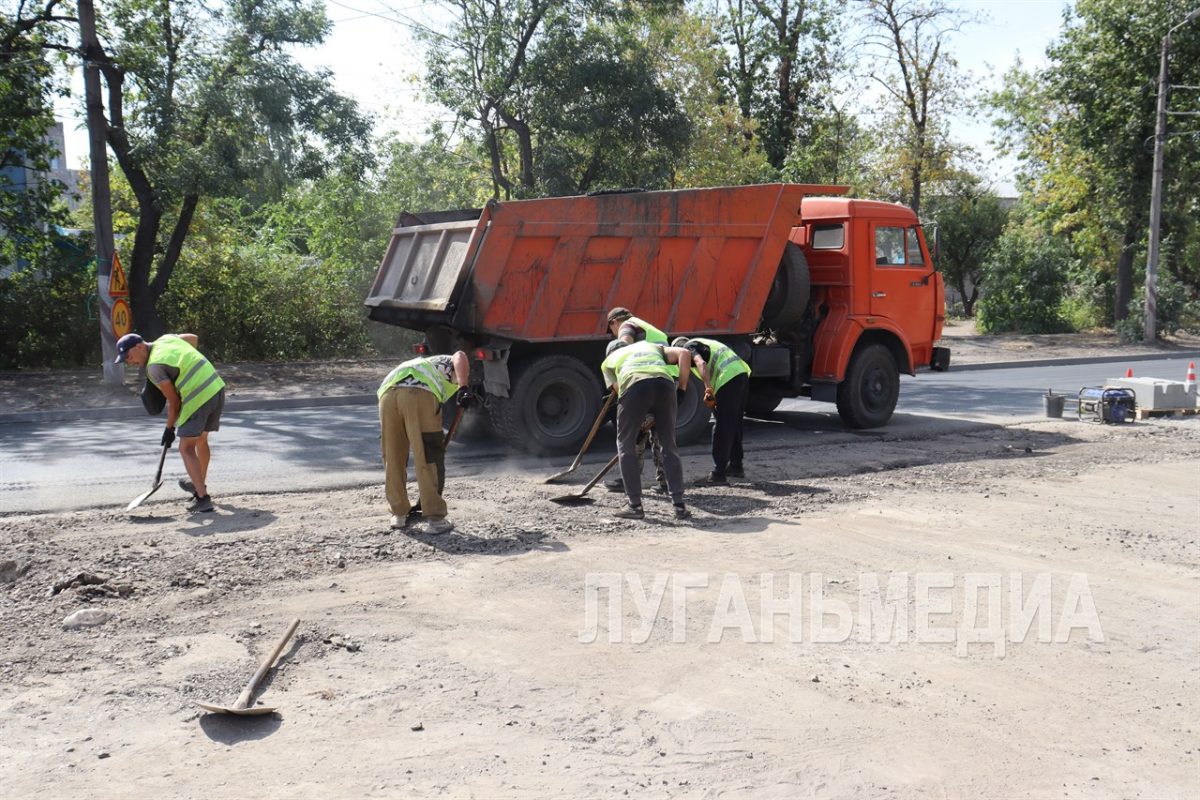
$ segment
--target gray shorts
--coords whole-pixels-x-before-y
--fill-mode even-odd
[[[225,392],[223,387],[218,393],[207,401],[182,425],[177,428],[177,436],[181,438],[198,437],[201,433],[218,431],[220,426],[220,419],[225,400]]]

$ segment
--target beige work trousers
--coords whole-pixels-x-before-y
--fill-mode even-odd
[[[427,438],[442,439],[442,421],[439,404],[433,393],[421,388],[396,386],[389,389],[379,401],[379,413],[381,425],[381,446],[385,469],[386,498],[393,514],[405,519],[411,509],[406,486],[408,457],[411,448],[423,519],[443,519],[447,513],[447,506],[440,493],[438,467],[434,460],[427,459],[425,443]]]

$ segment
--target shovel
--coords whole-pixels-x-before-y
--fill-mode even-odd
[[[163,485],[162,474],[166,456],[170,446],[170,444],[163,446],[154,481],[150,489],[137,497],[128,504],[125,510],[128,512],[133,510],[158,490]]]
[[[579,466],[586,452],[602,424],[615,398],[615,393],[609,393],[587,437],[573,463],[568,468],[545,479],[543,483],[552,483],[574,472]]]
[[[202,708],[212,713],[225,713],[244,716],[274,713],[276,707],[250,706],[253,693],[257,686],[274,664],[283,649],[291,638],[300,623],[300,619],[294,619],[274,648],[264,659],[256,672],[239,695],[232,707],[200,702],[196,703]]]
[[[576,506],[590,504],[594,502],[594,500],[585,496],[611,469],[617,462],[619,457],[615,454],[596,476],[577,494],[571,494],[550,498],[551,502],[567,506]]]

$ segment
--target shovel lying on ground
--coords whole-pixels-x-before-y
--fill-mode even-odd
[[[615,393],[609,393],[587,437],[574,461],[568,468],[545,479],[542,483],[552,483],[574,472],[579,466],[586,452],[606,417],[607,413],[615,398]]]
[[[170,444],[163,446],[156,474],[151,488],[131,501],[125,509],[127,512],[135,509],[144,501],[158,490],[163,485],[162,474],[166,456],[170,446]]]
[[[574,506],[591,504],[594,500],[585,496],[611,469],[618,462],[619,454],[612,457],[609,461],[600,471],[579,493],[550,498],[550,501],[561,505]],[[638,436],[639,445],[644,445],[645,438],[653,427],[653,421],[647,420],[642,426]]]
[[[201,707],[210,712],[217,713],[227,713],[237,715],[261,715],[275,712],[276,707],[254,706],[250,705],[254,691],[266,674],[271,668],[290,639],[300,623],[300,619],[293,619],[287,630],[271,652],[264,658],[257,671],[244,688],[232,707],[200,702],[196,703]]]
[[[615,454],[600,471],[580,492],[556,497],[550,498],[551,502],[568,506],[591,504],[595,500],[585,496],[611,469],[617,463],[619,456]]]

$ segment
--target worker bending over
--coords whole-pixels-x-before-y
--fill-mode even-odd
[[[636,447],[637,439],[647,414],[653,414],[662,447],[665,478],[674,506],[675,517],[682,520],[691,516],[683,501],[683,479],[682,466],[675,438],[675,427],[677,404],[675,383],[668,366],[672,364],[686,367],[678,371],[679,391],[685,391],[689,375],[686,365],[690,357],[690,351],[643,341],[631,345],[618,338],[609,344],[601,368],[606,385],[617,394],[617,451],[628,507],[615,515],[624,519],[640,519],[645,516],[642,506],[640,472]]]
[[[678,337],[671,343],[675,347],[685,348],[690,352],[693,373],[702,380],[705,386],[704,401],[713,411],[715,422],[712,437],[713,470],[701,483],[723,485],[727,483],[727,476],[744,477],[743,454],[744,413],[748,399],[750,367],[727,345],[712,339]]]
[[[411,506],[406,488],[408,455],[412,452],[425,533],[441,534],[453,529],[447,518],[447,506],[442,496],[445,479],[445,438],[442,428],[442,405],[453,397],[461,408],[469,408],[476,404],[477,398],[469,387],[470,364],[465,352],[459,351],[453,354],[418,357],[402,363],[388,374],[377,391],[381,431],[381,446],[385,469],[386,497],[392,513],[391,528],[406,529]]]
[[[669,340],[665,333],[646,321],[634,316],[628,308],[618,306],[609,311],[607,318],[610,333],[618,339],[628,344],[645,341],[666,346]],[[655,432],[653,416],[646,418],[651,427],[646,435],[638,437],[636,446],[639,482],[641,477],[645,450],[648,444],[651,451],[655,467],[655,491],[661,494],[667,494],[668,490],[663,467],[663,453],[661,444]],[[605,485],[609,491],[618,492],[624,491],[624,478],[607,481]],[[668,365],[673,379],[677,378],[678,367]]]

